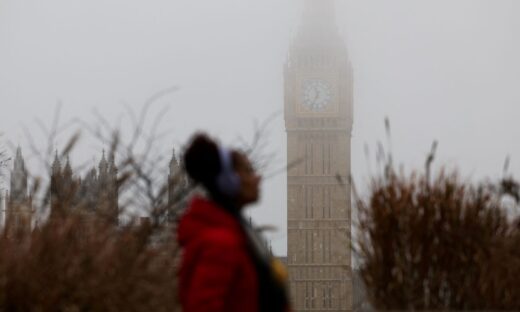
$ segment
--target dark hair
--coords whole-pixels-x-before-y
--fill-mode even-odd
[[[187,173],[194,182],[201,184],[209,190],[213,190],[216,177],[219,174],[221,167],[218,144],[206,134],[202,133],[197,133],[192,138],[184,154],[184,165]]]

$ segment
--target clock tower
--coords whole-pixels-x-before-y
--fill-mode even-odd
[[[303,19],[298,32],[291,45],[285,68],[285,122],[287,134],[287,152],[288,170],[287,175],[288,261],[291,295],[295,311],[352,311],[351,254],[350,250],[351,200],[349,181],[350,165],[351,134],[353,119],[353,87],[352,70],[346,47],[337,28],[335,20],[334,0],[305,0]]]

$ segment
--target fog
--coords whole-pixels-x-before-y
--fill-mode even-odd
[[[256,124],[278,113],[266,134],[267,152],[277,154],[264,175],[284,167],[286,144],[283,117],[283,68],[289,46],[298,28],[302,7],[300,0],[172,0],[168,1],[102,0],[1,0],[0,5],[0,128],[4,145],[21,145],[31,159],[24,128],[40,142],[43,135],[35,120],[40,119],[49,125],[60,102],[63,124],[77,117],[90,122],[95,122],[94,110],[116,125],[128,127],[127,107],[138,112],[149,97],[167,88],[178,87],[177,91],[166,94],[153,105],[153,113],[158,114],[165,106],[170,108],[160,129],[166,132],[163,153],[170,153],[173,146],[179,149],[195,130],[205,130],[228,144],[237,144],[237,138],[251,139]],[[520,172],[520,125],[516,122],[520,112],[520,60],[520,5],[516,0],[395,1],[337,0],[337,23],[347,45],[354,72],[354,126],[352,136],[352,170],[359,189],[363,190],[370,172],[375,173],[374,151],[377,141],[386,142],[384,118],[389,117],[392,131],[391,149],[395,160],[410,170],[421,169],[433,140],[440,141],[435,167],[457,168],[463,176],[476,180],[501,176],[505,156],[511,156],[511,172]],[[271,236],[274,251],[283,255],[286,251],[286,176],[282,173],[264,181],[262,201],[249,211],[257,223],[277,225],[279,232]],[[100,156],[102,144],[86,134],[72,156],[73,163],[78,164]],[[59,150],[74,130],[71,126],[54,143]],[[369,148],[368,160],[364,152],[366,144]],[[35,171],[36,161],[29,161]]]

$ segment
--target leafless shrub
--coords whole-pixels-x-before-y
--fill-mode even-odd
[[[368,198],[356,197],[356,204],[359,214],[358,236],[354,245],[361,261],[360,271],[366,286],[369,300],[376,310],[520,310],[520,284],[517,277],[520,272],[520,229],[518,219],[511,218],[500,202],[505,193],[511,195],[518,201],[518,183],[510,176],[496,183],[481,183],[475,185],[461,179],[457,173],[441,171],[430,182],[430,169],[434,156],[436,143],[426,161],[426,170],[408,175],[396,172],[390,161],[386,161],[384,173],[372,179]]]
[[[94,218],[87,220],[76,215],[70,215],[63,218],[51,220],[21,240],[4,237],[0,240],[1,251],[0,272],[2,279],[0,286],[0,310],[5,311],[172,311],[176,310],[174,250],[172,246],[164,245],[153,249],[149,244],[150,228],[146,225],[115,228],[111,225]]]
[[[191,190],[182,171],[178,169],[173,176],[166,175],[169,167],[165,166],[170,160],[171,154],[164,154],[161,148],[164,141],[164,136],[169,133],[159,133],[159,129],[169,107],[164,107],[152,116],[152,109],[158,100],[176,91],[177,87],[173,86],[160,91],[153,95],[146,101],[141,110],[137,113],[128,107],[125,114],[131,121],[131,130],[129,136],[123,136],[120,130],[109,121],[99,112],[94,113],[96,120],[93,125],[80,120],[74,120],[81,128],[100,142],[109,147],[108,152],[109,157],[117,159],[117,166],[119,173],[119,186],[122,211],[129,216],[146,214],[151,217],[152,224],[157,225],[167,222],[171,222],[176,219]],[[181,170],[183,165],[176,159],[177,164]],[[175,157],[175,150],[172,156]]]
[[[40,131],[46,136],[46,140],[33,139],[30,130],[26,132],[32,154],[46,170],[47,177],[31,177],[32,212],[39,217],[32,231],[23,218],[28,216],[20,214],[15,225],[7,225],[0,240],[0,311],[173,311],[177,310],[176,267],[178,252],[173,235],[176,222],[192,189],[185,177],[180,161],[170,154],[165,155],[162,148],[165,133],[159,133],[161,120],[166,116],[167,106],[153,116],[153,107],[158,100],[176,90],[174,86],[151,96],[138,114],[129,108],[125,113],[131,124],[132,131],[123,133],[100,113],[95,112],[95,123],[77,119],[61,125],[59,106],[50,127],[41,121],[36,121]],[[87,165],[74,168],[68,166],[70,153],[89,135],[106,147],[105,155],[117,168],[117,178],[114,182],[117,192],[109,196],[101,196],[94,201],[82,195],[81,176]],[[265,147],[265,133],[269,121],[257,127],[252,144],[241,143],[244,150],[254,158]],[[76,127],[80,129],[57,151],[55,145],[58,137]],[[114,198],[118,204],[119,220],[114,220],[102,207],[114,205]],[[262,169],[271,155],[264,155],[255,158]],[[53,162],[60,164],[62,171],[56,175]],[[168,162],[175,167],[168,176]],[[144,220],[139,216],[148,216]]]
[[[168,177],[168,155],[155,155],[160,136],[155,128],[160,121],[156,117],[150,130],[147,124],[149,107],[158,96],[154,96],[147,104],[133,125],[134,131],[128,142],[99,114],[95,126],[76,120],[66,126],[79,125],[83,132],[92,135],[107,147],[107,158],[115,160],[118,171],[116,183],[117,197],[100,197],[95,203],[94,209],[86,209],[92,205],[77,194],[81,191],[79,184],[80,172],[69,167],[68,178],[59,183],[51,178],[32,178],[30,194],[33,198],[33,212],[50,211],[47,218],[37,219],[32,230],[23,220],[28,214],[18,214],[12,224],[7,224],[0,240],[0,311],[176,311],[176,265],[178,250],[174,242],[175,219],[186,197],[191,190],[185,182],[182,169]],[[53,173],[52,156],[55,152],[50,148],[40,149],[27,131],[32,152],[46,168],[50,177]],[[78,131],[55,156],[62,165],[67,162],[70,152],[80,144],[80,136]],[[54,144],[56,135],[65,128],[59,125],[59,112],[49,131],[42,121],[38,123],[43,133],[49,136],[48,144]],[[114,220],[107,217],[102,207],[112,205],[119,195],[119,214],[127,216],[125,220]]]

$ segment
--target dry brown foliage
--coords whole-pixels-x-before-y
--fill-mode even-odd
[[[357,200],[357,207],[360,213],[359,235],[356,248],[361,260],[360,270],[367,289],[368,298],[375,309],[382,310],[520,310],[520,229],[518,220],[512,217],[502,204],[504,193],[518,200],[518,184],[512,179],[505,179],[499,183],[474,185],[460,179],[457,174],[445,174],[441,172],[433,181],[429,182],[429,158],[426,173],[408,176],[394,173],[390,163],[384,176],[373,180],[368,200]]]
[[[175,311],[176,307],[175,264],[175,247],[168,244],[152,245],[153,233],[151,226],[144,224],[140,226],[115,227],[91,216],[89,219],[78,215],[70,215],[60,219],[53,219],[26,236],[21,235],[15,238],[3,236],[0,240],[0,311]]]
[[[134,131],[127,141],[102,117],[92,126],[80,121],[73,122],[107,147],[107,156],[115,158],[118,171],[116,184],[119,201],[119,220],[108,219],[103,210],[104,206],[111,207],[115,198],[100,198],[93,209],[85,209],[89,206],[86,200],[78,200],[79,191],[75,181],[81,177],[81,168],[70,173],[74,178],[72,184],[57,183],[47,177],[29,176],[31,188],[33,219],[37,224],[29,231],[17,221],[6,225],[0,239],[0,311],[61,311],[65,312],[98,311],[177,311],[176,266],[179,251],[174,239],[175,221],[191,188],[183,181],[183,173],[168,177],[168,162],[171,156],[159,152],[160,136],[153,127],[150,131],[145,125],[150,100],[135,122]],[[60,128],[58,110],[50,128],[39,122],[40,129],[48,138],[47,146],[41,148],[27,131],[31,151],[51,177],[52,169],[51,162],[55,152],[52,147]],[[66,164],[70,153],[79,143],[79,131],[64,146],[56,156],[62,164]],[[53,196],[56,188],[60,188],[58,196]],[[143,223],[142,215],[148,217]]]
[[[130,118],[132,131],[125,136],[98,112],[93,126],[81,120],[74,120],[70,125],[79,125],[81,131],[72,136],[58,153],[53,146],[59,133],[70,128],[60,126],[58,109],[50,127],[38,120],[37,124],[47,139],[46,146],[40,147],[27,129],[26,134],[33,154],[52,178],[53,170],[51,162],[54,156],[62,165],[69,162],[69,154],[80,142],[80,133],[88,133],[105,146],[107,158],[116,160],[119,219],[115,221],[103,211],[103,207],[112,207],[114,198],[101,198],[93,209],[88,198],[82,198],[78,180],[81,176],[81,170],[70,169],[69,175],[74,179],[56,178],[52,179],[31,177],[32,208],[36,216],[47,214],[47,218],[37,219],[38,223],[34,230],[27,231],[27,226],[18,232],[19,224],[6,226],[0,240],[0,311],[177,311],[176,266],[179,251],[174,236],[175,224],[193,190],[182,170],[168,173],[168,161],[172,167],[171,154],[161,153],[164,134],[158,133],[159,125],[166,112],[162,109],[152,120],[149,116],[152,104],[162,97],[176,90],[174,86],[159,92],[149,99],[138,114],[129,109],[127,113]],[[267,128],[267,123],[257,132],[251,145],[244,149],[248,153],[257,154],[259,149],[264,148],[263,136],[257,133]],[[261,166],[267,156],[256,158]],[[138,222],[143,214],[148,217],[146,222]],[[123,216],[133,222],[121,221]]]

